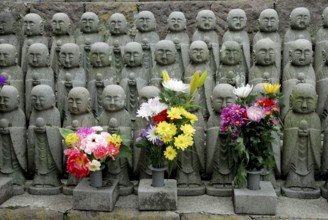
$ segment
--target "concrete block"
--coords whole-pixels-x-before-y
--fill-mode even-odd
[[[165,180],[165,186],[161,187],[152,187],[151,184],[152,179],[143,179],[139,181],[138,196],[139,210],[154,210],[158,211],[163,210],[176,210],[177,208],[177,184],[176,180],[171,179]]]
[[[118,185],[118,180],[112,180],[110,185],[97,188],[90,186],[89,178],[85,178],[77,185],[73,192],[73,209],[83,210],[102,211],[113,211],[114,207],[119,196]]]
[[[0,180],[0,204],[1,204],[13,196],[13,189],[12,178],[5,177],[1,177]]]
[[[245,188],[241,189],[234,189],[233,201],[235,213],[240,214],[252,214],[271,215],[275,215],[277,208],[277,196],[271,182],[265,181],[261,181],[260,184],[261,190],[250,190]]]

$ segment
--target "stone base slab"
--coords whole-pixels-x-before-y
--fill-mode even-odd
[[[86,178],[81,180],[79,184],[76,187],[73,192],[73,209],[81,210],[100,211],[113,211],[114,207],[119,196],[118,184],[118,180],[111,180],[111,184],[101,187],[97,188],[90,186],[89,178]]]
[[[24,186],[13,185],[13,196],[20,195],[25,193],[25,186],[23,185]]]
[[[328,197],[327,182],[325,182],[325,184],[320,187],[321,192],[321,196],[327,199]]]
[[[202,186],[192,187],[178,187],[178,196],[195,196],[204,195],[206,190],[205,187],[205,185],[200,185]]]
[[[290,198],[308,199],[317,199],[320,197],[321,193],[320,188],[318,188],[311,190],[295,190],[282,186],[281,189],[282,195],[283,195]]]
[[[233,195],[233,191],[232,186],[228,187],[229,186],[225,187],[216,187],[207,185],[206,188],[206,194],[208,195],[222,197],[231,197]]]
[[[152,187],[151,184],[152,180],[150,179],[143,179],[139,181],[138,196],[139,210],[150,210],[154,211],[169,210],[176,210],[177,208],[177,181],[172,179],[169,179],[164,181],[165,185],[162,187]]]
[[[0,180],[0,204],[1,204],[13,196],[13,189],[12,178],[8,177],[1,177]]]
[[[33,195],[56,195],[61,193],[62,191],[62,186],[52,187],[39,187],[31,186],[28,188],[28,192]]]
[[[240,214],[247,214],[270,215],[275,215],[277,208],[277,196],[271,182],[265,181],[261,181],[260,184],[261,190],[250,190],[246,188],[240,189],[234,189],[233,201],[235,213]]]

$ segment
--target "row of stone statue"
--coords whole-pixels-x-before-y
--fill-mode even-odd
[[[55,107],[55,95],[51,87],[47,85],[36,85],[31,92],[31,98],[32,108],[27,132],[25,122],[25,115],[19,107],[19,92],[14,86],[5,85],[0,92],[0,176],[8,176],[13,178],[15,193],[19,194],[24,192],[25,176],[33,177],[33,181],[28,191],[33,194],[56,194],[61,192],[62,188],[61,178],[63,173],[63,147],[58,127],[61,127],[59,110]],[[272,143],[276,165],[274,169],[263,172],[263,178],[272,182],[277,192],[281,189],[276,183],[276,175],[287,179],[282,188],[282,193],[290,197],[309,198],[316,198],[320,196],[320,190],[317,186],[315,180],[316,171],[321,170],[326,174],[328,169],[328,133],[324,130],[323,152],[321,144],[321,123],[318,115],[315,111],[318,97],[312,84],[300,81],[293,87],[290,98],[291,107],[286,115],[282,149],[279,134],[274,134],[276,141]],[[232,192],[232,184],[235,166],[231,149],[228,144],[230,140],[227,135],[219,132],[221,121],[220,116],[222,109],[228,105],[233,104],[236,98],[233,92],[233,87],[229,84],[222,83],[215,86],[211,96],[213,111],[206,124],[199,109],[190,110],[199,117],[195,124],[196,134],[191,151],[185,151],[178,155],[178,164],[176,174],[179,195],[200,195],[205,193],[217,196],[229,196]],[[91,97],[87,89],[82,87],[75,87],[70,90],[66,99],[68,113],[63,126],[73,130],[98,124],[111,133],[118,133],[130,138],[123,143],[133,149],[131,157],[108,162],[105,171],[106,177],[119,179],[119,188],[121,195],[127,195],[133,192],[134,188],[129,174],[133,173],[138,179],[149,178],[151,173],[146,162],[145,152],[135,146],[135,139],[140,131],[145,128],[148,122],[144,119],[138,117],[132,125],[129,112],[125,109],[126,94],[123,88],[118,85],[107,85],[101,95],[103,110],[97,121],[91,112]],[[155,86],[146,86],[141,89],[137,100],[140,104],[155,96],[159,96],[160,90]],[[70,193],[79,181],[70,174],[63,192]],[[200,178],[204,175],[211,179],[206,187]],[[262,86],[256,86],[254,92],[263,90]],[[325,196],[327,195],[327,187],[322,189]],[[195,102],[199,102],[199,96]]]

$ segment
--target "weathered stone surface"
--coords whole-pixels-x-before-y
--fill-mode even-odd
[[[5,209],[0,209],[0,219],[9,220],[15,220],[19,219],[30,220],[39,220],[43,219],[52,220],[59,220],[64,219],[64,213],[47,209],[41,208],[28,208],[30,207],[25,208],[21,208],[13,207],[12,209],[9,208]]]
[[[0,204],[1,204],[10,198],[13,194],[13,189],[12,178],[11,178],[4,177],[0,178]]]
[[[218,220],[251,220],[251,218],[247,216],[226,215],[218,215],[210,214],[204,213],[206,214],[200,213],[189,213],[187,214],[181,214],[181,220],[209,220],[213,219]]]

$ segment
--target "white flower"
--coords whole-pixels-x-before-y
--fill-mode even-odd
[[[96,171],[100,170],[101,163],[97,160],[93,160],[87,164],[88,169],[91,171]]]
[[[170,79],[169,81],[162,82],[162,85],[167,89],[178,92],[186,92],[187,89],[188,91],[189,86],[188,84],[184,84],[181,80],[174,79]]]
[[[156,141],[160,139],[160,138],[156,133],[156,126],[152,126],[152,124],[149,128],[149,129],[146,136],[148,140],[152,142],[154,145]]]
[[[156,98],[149,99],[147,103],[145,103],[141,104],[140,108],[137,112],[137,117],[140,117],[145,118],[148,120],[149,118],[154,116],[166,109],[169,107],[167,105],[160,102],[159,97],[154,97]]]
[[[103,131],[103,128],[100,126],[96,126],[92,127],[93,130],[97,132],[99,132]]]
[[[233,91],[233,93],[237,96],[241,98],[245,98],[248,97],[248,96],[252,90],[253,88],[253,84],[251,87],[248,83],[245,87],[244,85],[238,88],[234,88]]]

